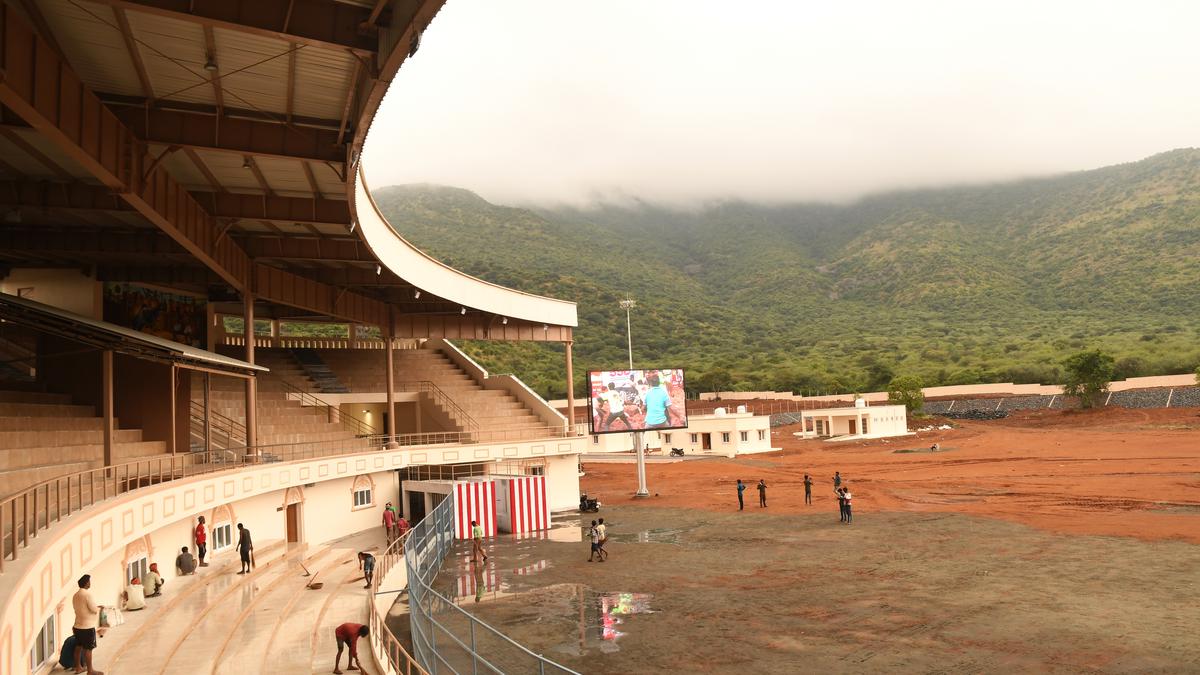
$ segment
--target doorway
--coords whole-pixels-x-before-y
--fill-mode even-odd
[[[702,450],[711,450],[712,448],[711,433],[702,433]]]
[[[849,435],[856,435],[856,420],[850,419],[848,422]]]
[[[423,519],[426,515],[425,511],[424,492],[416,491],[408,491],[408,502],[410,518],[409,519],[410,523],[414,525]]]
[[[292,503],[287,505],[286,510],[286,540],[289,544],[301,542],[300,521],[300,513],[301,503]]]

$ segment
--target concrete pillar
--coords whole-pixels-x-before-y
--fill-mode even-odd
[[[105,466],[113,466],[114,442],[114,351],[105,349],[102,353],[102,405],[103,427],[103,457]]]
[[[575,399],[573,385],[573,341],[569,340],[565,342],[565,360],[566,370],[568,422],[567,434],[571,436],[575,436]]]
[[[833,419],[832,415],[827,415],[826,426],[826,436],[832,437],[833,433],[832,432],[832,423]]]
[[[254,448],[257,444],[256,412],[257,400],[257,379],[253,375],[245,381],[245,404],[246,412],[245,416],[247,455],[255,454]],[[243,298],[244,302],[243,316],[245,329],[245,354],[244,359],[247,363],[255,364],[254,303],[254,295],[246,291]]]
[[[427,492],[423,492],[424,510],[426,516],[430,515],[434,507],[432,495],[430,492],[426,491]]]
[[[169,370],[170,384],[170,398],[169,402],[170,420],[170,431],[169,450],[172,455],[177,454],[177,402],[177,367],[173,362]]]

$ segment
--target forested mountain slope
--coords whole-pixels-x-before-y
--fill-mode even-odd
[[[395,186],[375,191],[379,206],[403,236],[448,264],[493,282],[579,302],[576,369],[617,367],[625,361],[624,313],[616,304],[624,296],[638,299],[633,321],[635,360],[642,365],[677,365],[690,368],[692,388],[724,387],[854,391],[879,386],[891,373],[919,375],[929,384],[987,381],[1057,381],[1059,360],[1077,349],[1099,347],[1115,354],[1123,376],[1191,371],[1200,359],[1200,151],[1185,148],[1136,162],[1061,176],[1000,184],[878,194],[848,205],[716,203],[689,211],[647,204],[580,209],[499,207],[463,189],[423,185]],[[466,347],[499,371],[514,371],[545,395],[563,394],[561,349],[543,345],[472,343]]]

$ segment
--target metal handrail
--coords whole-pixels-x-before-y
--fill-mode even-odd
[[[409,381],[394,383],[394,388],[399,391],[429,393],[437,404],[447,408],[451,416],[459,420],[464,431],[473,432],[479,430],[479,423],[465,409],[434,382],[426,380]]]
[[[366,597],[371,642],[377,647],[376,653],[382,652],[388,660],[388,664],[398,673],[428,675],[428,671],[421,667],[387,625],[383,617],[376,611],[375,596],[380,592],[381,580],[396,566],[403,562],[405,542],[412,533],[411,529],[391,542],[383,552],[376,555],[376,565],[370,592]]]
[[[450,639],[455,647],[471,658],[470,673],[488,672],[504,675],[504,671],[477,650],[479,635],[490,636],[529,659],[529,667],[519,671],[543,675],[548,672],[558,672],[570,675],[581,675],[575,671],[530,650],[434,590],[430,582],[435,578],[452,546],[454,535],[454,499],[445,499],[411,530],[403,542],[409,594],[409,613],[413,650],[418,664],[434,675],[440,672],[460,672],[447,660],[444,648],[439,652],[438,635]],[[447,613],[465,619],[469,628],[468,634],[460,637],[442,621],[436,620],[433,604]],[[489,656],[494,660],[498,650],[490,649]]]
[[[329,416],[338,418],[343,425],[357,436],[370,436],[379,433],[373,426],[354,416],[343,412],[340,407],[334,406],[317,397],[294,383],[277,377],[276,381],[282,384],[285,388],[285,395],[290,394],[298,395],[302,406],[325,408]]]
[[[223,433],[227,441],[225,447],[233,446],[238,441],[244,447],[246,443],[246,427],[237,421],[214,410],[210,406],[208,412],[209,425],[213,432]],[[205,422],[205,407],[203,403],[194,399],[189,402],[189,413],[192,435],[203,439]]]

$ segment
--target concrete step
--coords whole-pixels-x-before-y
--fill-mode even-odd
[[[92,430],[103,430],[103,417],[81,417],[13,416],[11,417],[0,417],[0,431],[15,431]]]
[[[92,406],[80,405],[56,404],[22,403],[5,402],[0,404],[0,417],[96,417],[96,411]]]
[[[64,430],[58,429],[11,431],[0,431],[0,449],[35,448],[53,448],[74,445],[103,444],[103,429],[98,428],[93,430]],[[130,429],[128,430],[115,430],[114,441],[120,443],[138,442],[142,440],[142,429]]]
[[[64,394],[40,392],[35,392],[4,390],[0,392],[0,403],[26,403],[49,404],[70,405],[72,402],[71,396]]]

